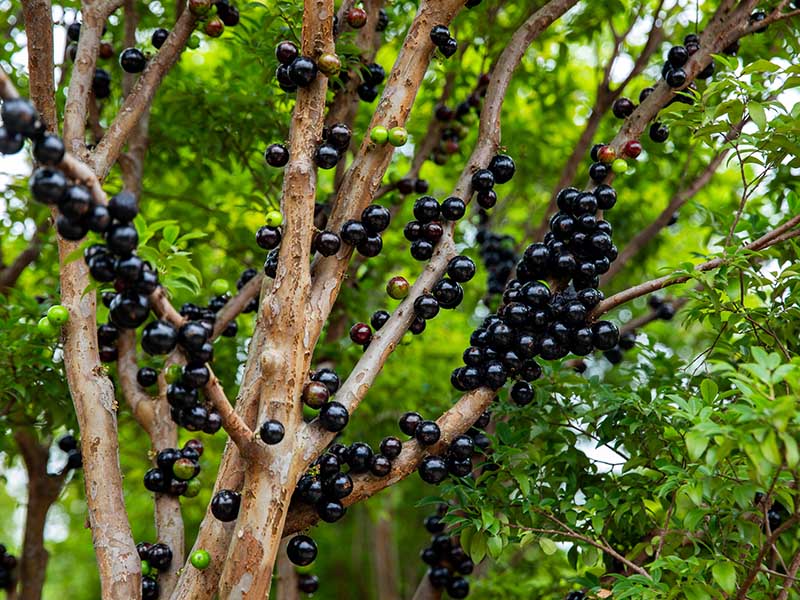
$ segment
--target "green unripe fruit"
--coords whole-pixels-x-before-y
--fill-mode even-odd
[[[196,466],[195,462],[187,458],[180,458],[173,465],[172,470],[175,477],[180,480],[187,481],[194,477],[196,470]]]
[[[398,276],[392,278],[387,282],[386,291],[389,296],[394,299],[403,299],[408,295],[410,286],[408,281],[403,277]]]
[[[153,570],[148,561],[143,560],[142,562],[141,560],[141,567],[142,575],[147,576],[151,575],[153,572]]]
[[[213,294],[218,296],[227,293],[229,290],[229,285],[227,281],[223,279],[215,279],[211,284],[210,288],[212,293]]]
[[[278,227],[283,224],[283,216],[281,212],[277,210],[272,210],[267,212],[265,220],[267,226],[272,227]]]
[[[612,164],[612,171],[618,174],[621,174],[626,172],[628,168],[627,162],[623,159],[615,159]]]
[[[371,141],[375,143],[380,145],[384,144],[388,141],[389,137],[389,132],[386,127],[378,125],[373,128],[370,133],[370,137]]]
[[[400,127],[393,127],[389,132],[388,140],[390,144],[396,147],[400,147],[406,144],[408,137],[408,133],[404,128]]]
[[[165,378],[166,382],[170,384],[179,382],[182,377],[182,367],[177,364],[171,364],[165,371]]]
[[[46,317],[42,317],[37,324],[37,330],[39,334],[46,338],[51,339],[57,337],[58,333],[57,329],[50,320]]]
[[[53,348],[49,347],[46,347],[42,348],[41,353],[42,358],[47,359],[52,359],[54,355],[54,351]]]
[[[183,495],[188,498],[192,498],[196,497],[200,493],[202,486],[201,481],[197,478],[193,478],[188,481],[186,490]]]
[[[186,46],[190,49],[195,49],[199,48],[200,44],[200,40],[199,36],[195,35],[192,35],[188,41]]]
[[[211,560],[210,555],[205,549],[199,549],[192,553],[190,560],[191,564],[196,568],[200,570],[206,569],[209,565]]]
[[[62,305],[52,305],[47,312],[47,317],[51,324],[58,326],[64,325],[69,319],[69,311]]]

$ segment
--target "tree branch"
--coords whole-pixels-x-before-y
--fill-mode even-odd
[[[136,331],[132,329],[122,329],[120,333],[117,345],[118,352],[117,371],[123,396],[127,401],[137,422],[148,434],[152,442],[153,434],[153,425],[154,415],[153,406],[155,399],[140,387],[136,379],[138,368],[136,356]],[[154,450],[164,449],[154,444]]]
[[[388,476],[380,478],[369,474],[353,476],[354,485],[352,493],[341,501],[346,507],[366,499],[407,477],[418,467],[422,459],[429,454],[439,454],[445,451],[453,438],[467,431],[490,404],[496,396],[496,392],[486,388],[481,388],[463,395],[454,406],[440,416],[437,422],[441,431],[440,441],[434,446],[426,447],[420,446],[416,440],[404,442],[402,451],[392,464],[392,470]],[[283,532],[284,537],[305,529],[316,523],[319,519],[313,507],[301,504],[292,504]]]
[[[601,287],[605,285],[618,273],[656,236],[658,232],[667,226],[675,212],[709,183],[718,169],[730,152],[730,147],[726,146],[717,153],[709,163],[689,185],[674,194],[665,209],[657,216],[655,220],[636,234],[625,246],[607,272],[601,278]],[[748,116],[732,127],[725,137],[725,143],[737,139],[749,118]]]
[[[58,121],[55,97],[54,67],[53,60],[54,55],[52,9],[50,0],[24,0],[22,4],[27,42],[30,97],[40,114],[47,129],[52,132],[58,132]]]
[[[601,302],[592,312],[591,318],[595,319],[599,316],[606,313],[620,305],[639,297],[643,296],[672,285],[683,283],[691,279],[691,275],[668,275],[663,277],[644,282],[613,295]],[[800,230],[789,231],[800,223],[800,215],[794,217],[772,231],[764,235],[760,238],[741,247],[741,250],[759,251],[786,240],[800,235]],[[719,257],[696,266],[693,270],[703,272],[718,268],[728,261],[728,257]]]
[[[15,86],[3,69],[0,69],[0,98],[7,100],[18,98],[19,94]]]
[[[26,267],[36,260],[40,253],[42,244],[41,234],[46,232],[49,228],[49,221],[45,221],[38,225],[33,235],[26,248],[18,254],[11,264],[4,268],[0,268],[0,294],[6,294],[16,283],[18,279]]]
[[[103,179],[117,159],[122,148],[139,121],[149,108],[164,77],[177,61],[194,29],[196,18],[191,11],[184,10],[160,50],[149,63],[120,108],[116,117],[109,127],[103,139],[97,146],[92,156],[93,170]]]
[[[235,412],[222,387],[217,377],[209,367],[210,378],[204,389],[206,397],[221,416],[222,427],[238,447],[241,454],[245,457],[252,453],[254,442],[254,434],[242,418]]]
[[[217,338],[223,332],[230,322],[234,321],[239,314],[241,314],[254,298],[258,298],[265,276],[262,269],[259,273],[243,286],[242,289],[225,304],[216,315],[212,336],[212,340]]]

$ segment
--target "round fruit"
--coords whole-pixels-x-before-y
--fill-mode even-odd
[[[416,412],[407,412],[402,415],[399,421],[400,430],[405,434],[409,436],[414,436],[417,428],[423,420],[420,414]]]
[[[389,296],[394,299],[403,299],[408,295],[410,287],[409,282],[403,277],[397,276],[392,278],[387,282],[386,291]]]
[[[285,434],[284,426],[278,421],[273,419],[269,419],[263,423],[259,430],[259,434],[262,440],[265,444],[272,445],[278,444],[283,438]]]
[[[389,130],[388,137],[388,142],[395,147],[399,147],[405,145],[408,140],[408,133],[404,128],[400,127],[395,127]]]
[[[191,554],[190,560],[191,564],[196,568],[200,570],[204,570],[209,566],[211,559],[210,554],[205,549],[199,549]]]
[[[349,420],[349,414],[346,408],[338,402],[332,401],[325,404],[320,410],[319,417],[320,423],[327,431],[334,432],[338,432],[345,428]]]
[[[426,456],[422,461],[418,469],[420,476],[426,483],[433,484],[439,484],[447,477],[447,466],[445,461],[441,458],[437,456]]]
[[[65,153],[65,147],[63,142],[59,136],[48,133],[35,141],[33,149],[34,158],[42,164],[56,165],[62,161]],[[3,152],[8,154],[12,154],[15,152]]]
[[[186,458],[177,459],[172,466],[172,473],[178,480],[186,481],[192,478],[196,475],[197,465],[193,460]]]
[[[287,41],[282,41],[277,45],[275,53],[276,53],[276,57],[281,64],[285,65],[289,65],[300,55],[297,47],[293,42]]]
[[[265,159],[268,165],[274,167],[283,167],[288,163],[289,157],[289,152],[287,148],[280,144],[272,144],[265,150]]]
[[[502,184],[511,180],[515,173],[516,169],[515,162],[509,155],[499,154],[493,157],[488,167],[494,176],[495,182],[497,184]]]
[[[623,156],[625,156],[634,159],[638,157],[642,150],[642,144],[637,140],[629,140],[623,147],[622,152]]]
[[[214,517],[223,522],[229,522],[237,519],[241,501],[241,495],[237,492],[230,490],[220,490],[213,498],[211,502],[211,510]]]
[[[55,326],[60,326],[65,324],[69,319],[69,311],[62,305],[53,305],[48,310],[46,314],[48,320]]]
[[[308,87],[316,77],[317,73],[317,66],[311,58],[303,56],[298,56],[288,67],[288,75],[292,82],[299,87]]]
[[[144,54],[138,48],[126,48],[120,55],[119,60],[121,68],[128,73],[140,73],[145,69],[146,61]]]
[[[387,143],[389,139],[389,132],[387,128],[378,124],[377,126],[373,127],[370,133],[370,137],[371,141],[377,144],[381,145]]]
[[[623,159],[619,158],[614,160],[612,164],[612,169],[615,173],[620,174],[625,173],[628,168],[628,163]]]
[[[372,337],[372,332],[370,326],[364,323],[357,323],[351,327],[349,335],[351,340],[355,343],[361,345],[368,343]]]
[[[363,8],[357,7],[352,7],[346,14],[346,20],[349,26],[355,29],[360,29],[367,23],[367,13]]]
[[[603,145],[597,152],[598,161],[602,163],[612,163],[616,158],[616,152],[612,146],[608,145]]]
[[[418,442],[424,446],[432,445],[439,441],[441,434],[440,428],[436,422],[432,421],[422,421],[415,429],[414,435]]]
[[[149,367],[141,367],[137,372],[137,383],[141,386],[145,388],[151,387],[157,383],[158,372],[154,369]]]
[[[466,211],[466,205],[462,199],[457,197],[449,197],[442,202],[440,210],[441,212],[441,216],[446,220],[451,221],[455,221],[463,217]]]
[[[155,48],[160,49],[168,37],[169,35],[169,31],[162,28],[157,28],[153,33],[151,37],[151,43]]]
[[[52,339],[58,336],[58,330],[53,324],[47,317],[42,317],[37,324],[37,330],[39,334],[48,339]]]
[[[433,43],[438,47],[440,47],[447,43],[451,36],[449,30],[446,26],[442,25],[437,25],[432,28],[430,33],[430,37]]]
[[[315,559],[317,555],[317,547],[313,539],[305,535],[297,535],[291,539],[287,545],[287,556],[292,563],[299,566],[305,566],[311,564]]]

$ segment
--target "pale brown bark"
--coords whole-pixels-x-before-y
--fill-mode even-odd
[[[48,130],[56,132],[58,128],[58,122],[55,98],[53,30],[51,0],[26,0],[22,3],[27,41],[30,96],[33,100]]]
[[[49,229],[49,221],[46,221],[38,226],[27,246],[9,265],[4,268],[0,268],[0,294],[6,294],[16,283],[18,279],[27,267],[37,259],[40,253],[42,245],[41,234],[45,232]]]
[[[149,109],[158,88],[165,75],[174,66],[194,29],[196,18],[190,11],[183,11],[171,31],[169,36],[153,59],[149,61],[147,66],[125,99],[116,117],[109,127],[106,134],[92,155],[92,164],[95,171],[101,178],[105,178],[110,168],[116,161],[125,143],[137,124]],[[80,41],[83,42],[83,28]]]
[[[17,98],[19,97],[19,93],[7,74],[0,68],[0,97],[4,100]]]
[[[422,578],[411,600],[440,600],[442,597],[442,591],[434,587],[431,583],[426,573]]]
[[[372,551],[373,567],[375,575],[377,596],[384,600],[401,600],[398,578],[397,567],[399,563],[395,537],[391,520],[382,514],[376,521],[370,529],[372,536]]]
[[[392,469],[389,475],[381,478],[368,474],[353,476],[354,488],[352,493],[341,501],[346,507],[366,499],[386,488],[397,483],[415,471],[424,456],[443,452],[454,437],[464,432],[471,427],[480,415],[491,404],[497,392],[485,388],[481,388],[463,395],[456,404],[436,420],[441,430],[441,439],[436,445],[429,447],[422,447],[414,439],[404,443],[401,453],[392,463]],[[317,522],[318,518],[313,508],[302,505],[293,505],[282,535],[288,535],[303,530]]]
[[[300,591],[298,586],[299,580],[297,572],[294,566],[286,555],[286,546],[289,540],[285,540],[281,543],[277,563],[277,600],[300,600],[301,596]]]

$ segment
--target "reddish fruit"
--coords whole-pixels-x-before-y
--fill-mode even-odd
[[[599,161],[603,163],[609,163],[613,162],[616,158],[616,152],[612,146],[606,145],[599,149],[597,153]]]
[[[409,282],[403,277],[397,276],[390,279],[387,283],[386,290],[388,295],[394,299],[401,299],[406,297],[409,292]]]
[[[100,59],[109,59],[114,56],[114,49],[111,43],[107,42],[101,42],[98,52]]]
[[[642,150],[642,144],[637,140],[629,140],[624,146],[622,151],[623,155],[634,159],[638,157]]]
[[[354,7],[347,12],[346,19],[349,26],[355,29],[360,29],[366,24],[367,20],[367,14],[365,10],[358,7]]]
[[[224,24],[221,19],[215,17],[207,22],[205,29],[205,33],[211,37],[215,38],[221,36],[225,28]]]
[[[311,381],[303,387],[302,398],[304,403],[308,406],[314,409],[319,409],[328,401],[330,394],[328,387],[323,382]]]
[[[372,337],[372,332],[370,326],[364,323],[357,323],[351,327],[349,334],[351,339],[354,343],[362,345],[368,343]]]

